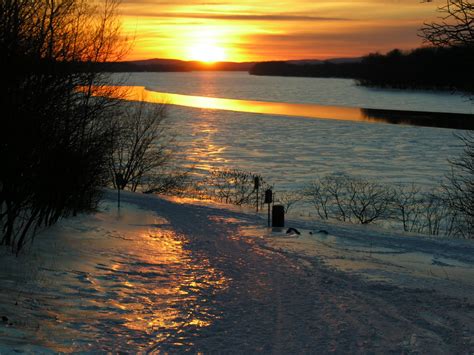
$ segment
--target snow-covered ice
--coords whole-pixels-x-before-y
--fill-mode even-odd
[[[369,227],[291,220],[286,224],[301,230],[300,236],[286,234],[284,230],[272,230],[265,227],[265,218],[250,212],[227,209],[220,205],[191,203],[141,194],[123,193],[120,213],[115,209],[115,192],[109,191],[97,214],[67,220],[38,236],[33,248],[17,259],[4,251],[0,260],[0,316],[5,317],[0,323],[0,352],[117,351],[269,352],[282,353],[306,352],[321,353],[333,352],[348,353],[385,352],[410,353],[470,353],[474,351],[474,244],[470,241],[423,238],[388,232]]]
[[[462,153],[462,145],[455,135],[463,132],[452,129],[321,119],[207,109],[168,105],[168,119],[171,128],[176,134],[177,153],[175,157],[177,165],[192,168],[197,175],[205,175],[209,170],[232,168],[259,173],[278,190],[290,190],[302,188],[317,176],[335,173],[344,173],[366,178],[389,184],[400,183],[417,183],[423,188],[432,188],[451,170],[448,161]],[[357,86],[353,80],[342,79],[288,78],[251,76],[245,73],[205,72],[189,73],[131,73],[122,84],[143,86],[156,91],[199,96],[279,102],[406,110],[473,113],[473,105],[465,96],[444,92],[374,89]]]

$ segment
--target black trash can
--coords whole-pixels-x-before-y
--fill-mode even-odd
[[[272,227],[283,227],[285,226],[284,213],[285,215],[284,206],[280,205],[274,205],[272,209]]]

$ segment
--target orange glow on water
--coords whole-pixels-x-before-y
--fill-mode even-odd
[[[142,101],[159,104],[169,104],[197,108],[263,114],[303,117],[321,119],[373,122],[447,128],[462,129],[473,129],[474,115],[468,114],[433,112],[424,112],[377,109],[309,104],[258,101],[220,98],[175,94],[151,91],[141,86],[105,86],[94,89],[94,95],[104,96],[132,101]],[[210,128],[201,126],[201,132]]]
[[[145,101],[151,103],[163,103],[196,108],[222,110],[241,112],[305,117],[331,119],[346,120],[367,120],[361,109],[355,108],[349,108],[308,104],[301,104],[274,102],[231,99],[218,98],[165,93],[147,90],[145,87],[137,86],[123,86],[121,87],[105,87],[96,92],[97,95],[101,95],[100,90],[105,90],[107,94],[113,93],[114,97],[119,98],[125,98],[131,101]]]

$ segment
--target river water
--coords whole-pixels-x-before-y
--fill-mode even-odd
[[[418,111],[418,116],[424,112],[467,114],[449,116],[426,114],[430,120],[436,116],[438,121],[447,122],[452,116],[461,122],[461,128],[471,128],[474,111],[474,104],[465,97],[448,92],[408,91],[368,88],[357,86],[353,80],[341,79],[293,78],[251,76],[243,72],[193,72],[189,73],[136,73],[121,75],[122,85],[144,87],[154,100],[170,103],[168,113],[170,123],[177,136],[178,151],[176,158],[180,165],[191,167],[199,174],[215,168],[237,168],[261,174],[278,189],[292,189],[302,187],[317,176],[333,173],[346,173],[388,183],[415,183],[425,186],[432,186],[442,179],[449,168],[447,160],[460,154],[463,148],[455,134],[463,133],[458,129],[409,125],[403,117],[395,121],[371,119],[367,112],[383,116],[392,111]],[[365,113],[365,119],[355,119],[350,115],[363,117]]]

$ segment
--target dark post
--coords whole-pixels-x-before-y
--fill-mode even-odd
[[[270,205],[273,201],[273,194],[271,189],[267,189],[265,192],[265,198],[264,203],[268,204],[268,227],[270,227]]]
[[[118,195],[118,199],[117,204],[118,209],[120,209],[120,191],[122,187],[123,183],[123,175],[120,173],[116,173],[115,176],[115,180],[117,188]]]
[[[259,194],[260,180],[259,176],[254,176],[254,190],[256,190],[256,212],[260,211],[259,210]]]
[[[268,221],[267,223],[269,228],[271,226],[270,211],[270,204],[268,204]]]
[[[272,227],[283,227],[285,226],[284,215],[284,206],[280,205],[274,205],[272,211]]]

